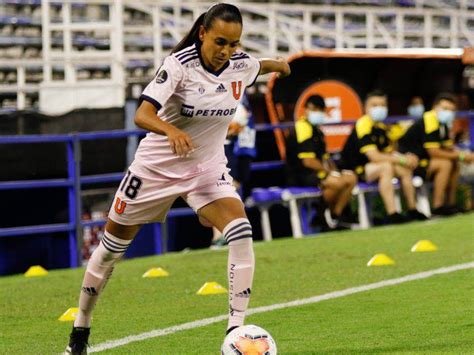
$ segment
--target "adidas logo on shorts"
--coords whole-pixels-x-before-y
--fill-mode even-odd
[[[220,83],[215,92],[218,93],[222,93],[227,92],[227,91],[222,83]]]

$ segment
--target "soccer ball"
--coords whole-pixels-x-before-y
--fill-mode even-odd
[[[265,330],[255,325],[245,325],[237,328],[228,334],[224,340],[221,350],[221,355],[277,355],[277,347],[275,342],[271,335]]]

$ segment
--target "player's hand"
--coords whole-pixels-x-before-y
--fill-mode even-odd
[[[291,70],[289,64],[282,58],[277,58],[277,60],[280,64],[280,69],[277,74],[277,78],[283,78],[288,76],[291,74]]]
[[[405,154],[406,162],[406,166],[411,169],[415,169],[418,165],[418,157],[414,154],[410,153],[406,153],[408,154]]]
[[[231,122],[228,129],[227,136],[229,137],[236,136],[241,132],[244,127],[243,127],[239,124],[235,122]]]
[[[173,153],[180,157],[188,157],[192,152],[195,148],[190,138],[186,133],[179,129],[171,126],[168,129],[166,133],[170,144],[171,149]]]
[[[470,164],[474,163],[474,154],[473,152],[469,152],[465,154],[464,161],[465,162],[468,164]]]

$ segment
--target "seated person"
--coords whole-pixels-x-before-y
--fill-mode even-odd
[[[424,214],[418,212],[416,208],[415,189],[412,183],[413,171],[418,163],[417,156],[411,153],[403,154],[394,151],[392,144],[387,135],[387,128],[382,122],[387,116],[387,95],[381,91],[377,90],[368,94],[365,101],[365,115],[358,119],[353,130],[347,140],[341,154],[341,167],[355,171],[361,181],[371,182],[378,181],[379,189],[388,217],[388,224],[402,223],[407,220],[423,220],[427,218]],[[408,209],[406,218],[396,211],[394,187],[391,180],[395,177],[399,177]]]
[[[455,97],[450,94],[442,93],[435,98],[432,111],[424,113],[423,117],[415,121],[399,141],[400,152],[416,154],[419,160],[416,175],[433,180],[433,188],[432,213],[436,215],[450,215],[457,212],[456,203],[456,191],[460,168],[459,162],[465,162],[469,163],[474,161],[474,154],[462,152],[453,147],[453,143],[449,136],[449,131],[455,116],[456,104]]]
[[[286,161],[286,171],[289,185],[296,186],[305,186],[314,187],[318,186],[322,189],[324,202],[328,205],[331,216],[330,221],[334,228],[341,229],[340,222],[340,218],[352,195],[352,191],[357,182],[355,174],[350,171],[346,171],[338,172],[334,163],[329,159],[329,155],[326,151],[326,146],[324,134],[317,126],[324,122],[326,105],[323,98],[317,94],[309,98],[305,105],[305,113],[303,117],[295,123],[295,128],[290,134],[287,140]]]

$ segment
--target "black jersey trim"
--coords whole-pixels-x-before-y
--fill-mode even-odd
[[[139,99],[138,106],[144,101],[146,101],[154,105],[158,112],[162,107],[162,105],[157,101],[151,97],[146,95],[142,94]]]
[[[244,53],[243,53],[236,55],[232,55],[230,59],[233,60],[245,59],[250,58],[250,56]]]
[[[231,58],[232,57],[237,57],[244,56],[248,56],[248,54],[244,52],[238,52],[240,53],[236,53],[232,54]]]
[[[196,46],[194,45],[190,46],[189,46],[175,53],[172,54],[175,55],[177,57],[190,52],[196,49]]]
[[[230,65],[230,61],[229,60],[217,71],[215,71],[210,68],[205,64],[201,54],[201,44],[198,40],[198,42],[196,42],[196,47],[198,52],[198,56],[202,66],[206,71],[217,77]]]
[[[261,63],[262,62],[258,61],[259,65],[259,70],[258,70],[256,75],[254,79],[247,87],[250,87],[254,85],[260,73],[261,67]]]
[[[187,58],[180,63],[183,65],[189,62],[190,61],[200,58],[199,57],[197,54],[198,53],[192,53],[195,54],[194,56]]]
[[[187,59],[185,58],[192,56],[196,56],[197,54],[197,52],[194,48],[194,50],[188,53],[186,53],[180,56],[176,56],[177,59],[181,62],[185,60]]]

